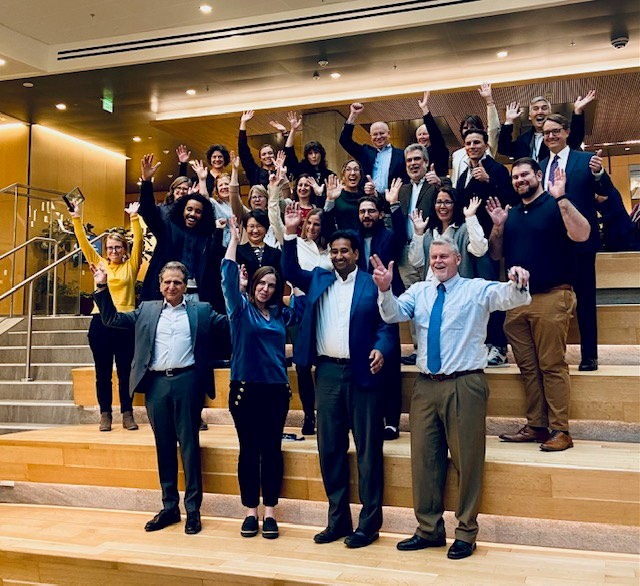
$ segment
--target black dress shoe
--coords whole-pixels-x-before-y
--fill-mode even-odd
[[[440,538],[433,540],[422,538],[421,536],[414,534],[413,536],[397,543],[397,549],[401,551],[413,551],[433,547],[441,547],[446,545],[446,538],[443,536]]]
[[[473,552],[476,548],[476,543],[471,543],[465,542],[461,540],[456,539],[449,549],[446,556],[450,559],[462,559],[471,556]]]
[[[349,529],[343,530],[331,527],[328,527],[319,533],[314,536],[314,542],[320,544],[332,543],[344,537],[348,536],[353,532]]]
[[[164,509],[157,514],[153,519],[146,523],[145,527],[145,531],[149,532],[161,530],[170,525],[180,522],[181,518],[180,512],[178,508],[173,509]]]
[[[589,358],[585,359],[582,359],[579,365],[579,371],[594,371],[598,370],[598,360],[595,358]]]
[[[187,513],[187,520],[185,526],[185,534],[196,534],[200,532],[202,527],[201,522],[200,513],[198,511]]]
[[[199,429],[200,431],[204,431],[208,430],[208,425],[201,417],[199,425]]]
[[[362,530],[358,528],[351,535],[347,536],[344,542],[347,547],[352,548],[359,548],[364,547],[369,545],[375,541],[379,538],[379,533],[374,533],[369,535],[365,534]]]
[[[417,355],[415,352],[405,357],[401,357],[401,364],[404,365],[415,365],[417,360]]]
[[[258,533],[258,520],[256,516],[251,515],[246,517],[242,525],[241,530],[241,535],[244,537],[255,537]]]
[[[270,539],[275,539],[279,537],[279,529],[277,523],[275,519],[271,517],[263,518],[262,534],[263,538]]]
[[[304,436],[309,436],[315,434],[315,430],[316,420],[314,416],[305,416],[304,419],[303,425],[300,433]]]
[[[383,431],[383,437],[385,441],[389,441],[398,439],[399,437],[399,431],[397,427],[389,426],[385,426],[384,430]]]

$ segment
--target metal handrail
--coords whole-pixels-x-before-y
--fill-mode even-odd
[[[17,246],[5,253],[0,256],[0,261],[10,255],[15,253],[22,248],[36,241],[45,241],[52,242],[57,244],[57,240],[47,237],[37,236]]]
[[[31,372],[31,356],[32,334],[33,304],[33,295],[34,283],[37,279],[71,258],[77,254],[81,254],[81,250],[74,250],[22,281],[0,296],[0,302],[12,295],[25,286],[29,285],[27,306],[28,310],[27,319],[27,332],[26,353],[25,376],[21,381],[32,381]],[[109,230],[102,233],[88,242],[92,244],[100,240],[109,234]],[[57,282],[54,282],[54,293],[57,288]]]
[[[54,190],[46,188],[42,188],[20,183],[15,183],[0,189],[0,193],[10,193],[17,188],[21,188],[25,189],[30,192],[32,191],[44,193],[54,195],[62,196],[67,194],[67,192],[63,191]]]

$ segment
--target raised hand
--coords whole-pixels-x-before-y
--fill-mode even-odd
[[[441,181],[439,177],[435,171],[435,166],[433,163],[430,165],[430,169],[425,175],[425,179],[430,185],[439,186],[441,185]]]
[[[287,131],[286,127],[282,124],[274,120],[269,120],[269,124],[278,131],[284,133],[288,132]]]
[[[205,165],[204,161],[200,160],[193,160],[189,162],[191,166],[199,179],[200,180],[204,180],[206,181],[208,173],[208,169]]]
[[[80,212],[79,205],[76,201],[71,201],[71,206],[73,207],[73,211],[69,210],[69,215],[73,218],[80,218],[81,216]]]
[[[394,204],[398,202],[399,191],[402,185],[402,179],[397,178],[392,181],[390,188],[385,191],[385,197],[386,201],[390,204]]]
[[[176,154],[178,159],[180,163],[185,163],[189,161],[191,153],[191,151],[188,151],[186,146],[184,145],[179,145],[176,150]]]
[[[236,171],[238,171],[240,164],[240,160],[239,156],[236,155],[235,151],[230,151],[230,159],[232,166],[232,168]]]
[[[253,118],[254,116],[254,111],[252,110],[245,110],[241,116],[240,123],[240,130],[246,130],[247,126],[247,122]]]
[[[131,203],[125,208],[125,212],[130,216],[137,214],[138,214],[140,203],[137,201]]]
[[[423,115],[428,115],[429,111],[428,103],[430,95],[430,91],[425,91],[423,95],[422,99],[418,100],[418,104],[421,109],[423,113]]]
[[[300,204],[297,202],[292,202],[286,205],[284,216],[284,221],[285,229],[287,234],[297,234],[298,228],[302,222],[302,216],[300,208]]]
[[[377,192],[376,191],[375,185],[370,175],[366,175],[367,181],[364,186],[364,191],[365,195],[370,196],[376,196]]]
[[[578,115],[582,114],[583,110],[589,103],[595,99],[596,94],[595,90],[590,90],[584,97],[578,96],[574,104],[574,113]]]
[[[160,160],[154,166],[153,162],[154,156],[152,153],[144,155],[141,161],[141,176],[144,181],[150,181],[155,174],[158,168],[161,164]]]
[[[487,104],[493,104],[493,101],[491,84],[487,83],[482,83],[478,90],[480,96],[484,99]]]
[[[344,188],[344,184],[340,181],[336,175],[331,175],[325,180],[326,190],[326,194],[327,200],[331,201],[335,201],[341,194]]]
[[[271,186],[276,186],[286,181],[287,169],[283,164],[285,160],[277,161],[275,167],[275,172],[269,175],[269,182]]]
[[[310,176],[309,178],[308,176],[308,181],[312,188],[316,197],[320,197],[323,193],[326,185],[322,185],[318,184],[315,178]]]
[[[506,110],[505,119],[506,123],[513,124],[515,120],[519,118],[522,113],[522,110],[520,106],[519,102],[515,101],[510,103]]]
[[[219,217],[221,218],[216,218],[215,223],[216,230],[217,229],[223,229],[226,227],[227,223],[227,219],[223,217]]]
[[[188,189],[187,194],[188,195],[199,194],[200,192],[199,184],[191,184]]]
[[[485,183],[489,183],[490,179],[489,175],[484,168],[481,159],[477,165],[473,168],[471,172],[473,178],[481,182]]]
[[[239,268],[239,288],[242,293],[246,293],[249,281],[248,276],[248,272],[245,265],[241,264]]]
[[[602,152],[600,148],[591,158],[589,161],[589,166],[592,172],[597,174],[602,170],[603,164],[603,159],[601,158]]]
[[[487,200],[486,206],[485,207],[487,212],[491,218],[493,222],[494,226],[502,227],[506,221],[510,207],[508,204],[505,208],[503,208],[498,198],[492,197],[490,196]]]
[[[474,197],[470,199],[469,205],[464,207],[463,209],[464,217],[469,218],[476,215],[476,213],[482,202],[482,200],[478,197]]]
[[[566,194],[566,172],[558,166],[555,170],[553,180],[553,184],[550,183],[548,187],[548,192],[556,199]]]
[[[374,254],[370,260],[373,270],[372,276],[375,283],[381,292],[387,292],[390,288],[393,276],[393,269],[394,261],[390,261],[388,268],[383,264],[378,255]]]
[[[298,117],[296,111],[290,111],[287,116],[288,122],[289,120],[291,132],[297,131],[301,127],[302,121],[302,116]]]
[[[364,105],[358,102],[355,102],[350,105],[350,114],[357,117],[359,115],[364,111]]]
[[[429,218],[423,219],[422,210],[414,209],[411,214],[410,218],[413,224],[415,233],[420,236],[424,235],[426,229],[428,225]]]
[[[228,224],[230,227],[230,243],[234,241],[237,246],[240,240],[240,233],[237,221],[235,216],[231,216],[228,220]]]
[[[274,165],[276,168],[283,167],[286,159],[286,156],[283,150],[279,150],[274,161]]]
[[[107,273],[106,268],[102,260],[100,260],[97,266],[90,262],[90,269],[92,273],[94,278],[94,282],[96,286],[101,285],[107,284]]]

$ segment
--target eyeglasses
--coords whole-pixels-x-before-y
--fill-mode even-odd
[[[453,201],[449,200],[436,200],[435,203],[436,206],[452,207],[454,203]]]
[[[163,284],[168,286],[172,285],[177,286],[183,285],[184,281],[178,280],[163,280],[162,282]]]
[[[554,128],[549,130],[545,130],[542,132],[543,136],[543,137],[547,137],[551,136],[558,137],[564,129],[562,128]]]
[[[253,195],[252,194],[251,199],[256,200],[260,200],[265,199],[267,198],[263,195],[259,194],[257,195]]]
[[[377,213],[379,213],[377,209],[360,209],[359,212],[360,215],[373,215]]]
[[[118,245],[116,246],[107,246],[106,249],[109,252],[118,252],[123,250],[123,246]]]
[[[179,186],[179,187],[174,188],[174,192],[184,192],[184,193],[188,192],[189,188],[187,187],[183,187]]]

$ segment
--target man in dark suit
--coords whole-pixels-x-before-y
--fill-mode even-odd
[[[352,548],[367,546],[378,538],[382,522],[383,472],[383,424],[384,390],[380,371],[393,346],[392,330],[382,322],[377,307],[377,289],[370,275],[357,267],[361,249],[357,234],[350,230],[334,232],[329,243],[334,271],[317,268],[310,272],[300,269],[297,257],[296,234],[300,220],[299,213],[290,209],[285,214],[286,233],[283,248],[283,276],[307,294],[307,305],[302,320],[293,360],[299,365],[315,364],[319,454],[323,481],[329,502],[328,527],[314,537],[315,543],[329,543],[346,536],[345,544]],[[357,451],[359,496],[363,505],[357,529],[353,532],[349,500],[349,429],[353,432]]]
[[[529,116],[532,126],[529,130],[512,140],[513,126],[515,121],[520,117],[522,110],[518,102],[512,102],[506,110],[505,121],[500,131],[498,147],[498,152],[503,155],[517,159],[524,157],[530,157],[539,162],[549,156],[549,150],[542,138],[542,126],[547,116],[551,115],[551,106],[547,99],[541,96],[537,96],[530,101],[529,110]],[[576,99],[571,124],[571,137],[569,144],[572,149],[580,149],[585,133],[584,109],[586,105],[595,99],[595,90],[590,90],[584,98],[580,96]]]
[[[571,149],[568,143],[570,132],[567,121],[563,116],[555,114],[546,118],[543,127],[544,139],[551,155],[540,163],[543,172],[544,186],[547,190],[556,167],[566,172],[566,192],[569,199],[588,221],[591,227],[591,232],[587,241],[576,244],[577,262],[577,270],[574,285],[577,301],[577,314],[581,340],[581,362],[578,370],[585,371],[597,370],[597,327],[595,258],[599,242],[599,229],[596,211],[596,195],[607,197],[614,189],[612,182],[602,166],[602,159],[597,155]]]
[[[444,138],[436,123],[434,118],[429,109],[428,102],[430,95],[430,91],[425,91],[423,97],[418,103],[423,113],[423,124],[419,126],[416,132],[416,139],[418,143],[427,148],[429,154],[429,158],[433,165],[434,172],[443,177],[448,175],[449,167],[449,152]]]
[[[185,532],[193,535],[201,530],[200,509],[203,494],[199,442],[200,409],[203,403],[205,390],[213,399],[212,351],[215,339],[229,333],[228,318],[214,311],[208,302],[185,302],[187,267],[181,263],[172,260],[161,269],[159,277],[163,300],[145,301],[134,311],[118,313],[113,304],[107,285],[107,274],[102,266],[92,268],[97,289],[93,296],[106,326],[135,330],[135,348],[130,381],[130,395],[136,392],[145,393],[145,404],[155,438],[160,481],[164,508],[145,527],[145,531],[157,531],[180,521],[176,443],[179,444],[185,479],[184,505],[187,513]]]
[[[339,141],[342,147],[362,165],[362,177],[371,176],[377,192],[383,194],[395,177],[407,181],[403,152],[402,150],[391,145],[389,139],[389,126],[384,122],[379,121],[373,123],[370,128],[370,135],[373,146],[356,143],[353,139],[354,126],[358,117],[364,110],[364,106],[360,103],[353,103],[350,107],[350,114],[342,129]]]

